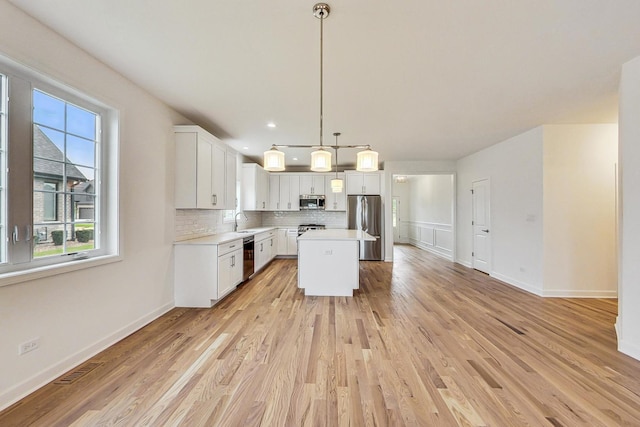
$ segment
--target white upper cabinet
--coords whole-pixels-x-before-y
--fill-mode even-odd
[[[269,210],[276,211],[298,211],[299,209],[300,181],[299,176],[294,174],[270,174],[269,181],[270,184],[269,189],[270,193]]]
[[[312,174],[305,174],[300,176],[300,191],[299,189],[301,195],[325,195],[325,190],[324,175]]]
[[[236,155],[235,151],[225,145],[215,137],[197,125],[174,126],[175,138],[176,168],[175,179],[175,198],[176,208],[221,209],[233,209],[236,201],[235,187],[236,175],[235,159]]]
[[[352,194],[375,195],[381,195],[381,172],[369,172],[365,173],[353,171],[346,171],[346,193],[350,195]]]
[[[346,211],[346,192],[344,188],[342,192],[336,193],[332,192],[331,187],[331,180],[335,178],[335,175],[326,175],[325,178],[325,186],[326,190],[325,209],[327,211]],[[339,173],[338,178],[345,180],[345,173]]]
[[[299,211],[300,182],[300,175],[280,175],[280,210]]]
[[[269,210],[270,197],[269,196],[269,190],[270,182],[269,173],[260,166],[254,163],[243,164],[242,179],[242,201],[243,199],[242,209],[250,211],[264,211]]]

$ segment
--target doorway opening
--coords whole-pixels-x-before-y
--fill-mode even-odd
[[[452,261],[454,260],[455,246],[455,178],[454,174],[392,174],[391,220],[394,244],[409,244],[434,253]]]

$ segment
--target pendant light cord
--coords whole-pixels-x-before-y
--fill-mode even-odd
[[[325,13],[321,12],[320,19],[320,144],[321,150],[323,145],[323,28],[324,14]]]

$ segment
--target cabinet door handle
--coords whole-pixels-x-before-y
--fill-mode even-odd
[[[288,205],[288,209],[291,209],[291,202],[289,202]]]
[[[13,244],[17,243],[19,240],[19,232],[18,227],[19,226],[15,225],[12,234],[12,240]]]
[[[213,194],[212,195],[212,205],[217,205],[217,195]]]
[[[270,241],[270,245],[272,248],[273,244],[273,239],[271,239]]]
[[[235,248],[235,245],[233,245],[229,247],[231,248],[229,249],[234,248]]]
[[[276,208],[278,211],[280,207],[279,206],[279,202],[277,202],[276,204]]]
[[[30,241],[31,239],[31,228],[28,224],[26,227],[26,234],[25,239],[26,241]]]

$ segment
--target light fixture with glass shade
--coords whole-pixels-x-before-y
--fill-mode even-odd
[[[343,190],[343,180],[338,177],[338,136],[340,136],[339,131],[333,134],[336,139],[336,143],[334,147],[336,160],[335,162],[336,174],[335,178],[330,181],[331,189],[333,193],[341,193]]]
[[[274,144],[271,149],[264,152],[264,159],[263,161],[264,165],[264,169],[268,171],[285,171],[285,156],[283,152],[277,149],[277,148]]]
[[[356,170],[362,172],[372,172],[378,170],[378,153],[372,150],[368,145],[366,149],[357,153],[357,157]]]
[[[281,171],[285,170],[285,155],[277,148],[312,148],[310,170],[316,172],[330,172],[332,168],[331,153],[325,148],[333,148],[336,152],[336,158],[338,148],[365,148],[365,150],[357,153],[357,164],[356,169],[363,172],[378,171],[378,153],[372,150],[370,145],[354,145],[338,146],[336,136],[336,146],[323,145],[323,21],[330,15],[330,8],[328,4],[324,3],[316,3],[313,8],[313,15],[320,20],[320,132],[319,145],[289,145],[273,144],[271,149],[264,152],[263,163],[264,169],[268,171]],[[338,180],[337,176],[332,182]],[[337,171],[337,160],[336,162],[336,173]],[[341,192],[341,189],[334,192]]]

